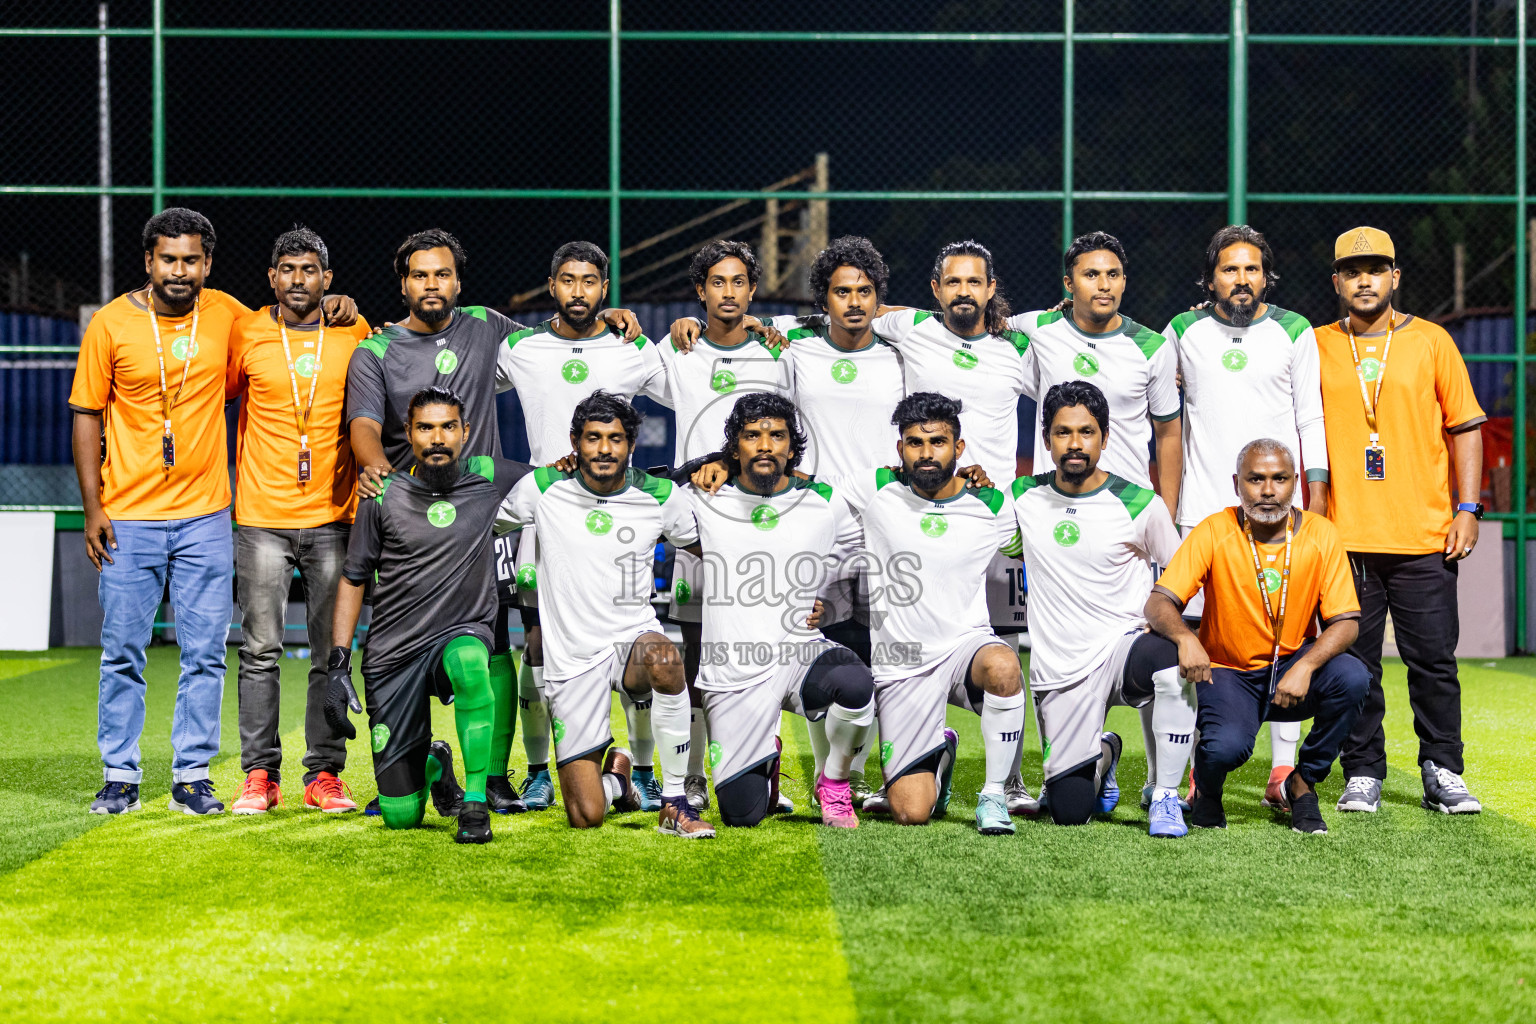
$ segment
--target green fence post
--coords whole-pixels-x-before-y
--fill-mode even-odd
[[[1247,93],[1248,87],[1247,64],[1247,23],[1246,0],[1232,0],[1229,51],[1229,223],[1240,224],[1246,222],[1247,186]]]
[[[620,78],[621,70],[620,47],[621,0],[610,0],[609,57],[609,218],[609,305],[618,306],[621,301],[620,275],[621,271],[620,189],[621,184],[620,135]]]
[[[1514,342],[1515,375],[1513,430],[1515,538],[1514,572],[1515,578],[1515,646],[1518,651],[1528,651],[1527,620],[1528,601],[1526,543],[1529,510],[1527,495],[1527,314],[1530,298],[1528,290],[1530,252],[1528,244],[1526,158],[1528,102],[1527,89],[1527,0],[1519,0],[1517,11],[1516,90]]]
[[[164,206],[165,172],[165,158],[163,8],[164,0],[153,0],[152,9],[152,146],[152,204],[154,213],[160,212]]]
[[[1074,127],[1075,55],[1074,50],[1075,0],[1064,0],[1063,79],[1062,162],[1062,248],[1064,252],[1074,237],[1074,204],[1073,193]]]

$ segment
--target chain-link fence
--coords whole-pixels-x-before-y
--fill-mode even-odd
[[[1307,0],[1064,0],[1062,5],[974,2],[735,5],[689,0],[466,5],[440,10],[381,0],[292,9],[163,0],[14,0],[0,16],[0,82],[6,94],[0,185],[0,505],[75,506],[65,403],[82,310],[144,280],[139,228],[153,210],[178,203],[203,210],[221,233],[212,283],[253,304],[263,302],[269,239],[298,221],[319,230],[332,250],[336,290],[353,295],[370,320],[393,319],[402,309],[389,257],[405,234],[435,224],[458,233],[469,251],[466,297],[515,312],[542,310],[549,252],[573,237],[598,241],[614,256],[614,300],[646,309],[652,331],[689,299],[687,256],[711,236],[750,240],[770,266],[759,300],[804,304],[806,260],[831,236],[869,235],[890,261],[895,302],[926,304],[931,256],[943,242],[972,235],[992,247],[1004,289],[1017,310],[1051,305],[1060,294],[1060,251],[1074,233],[1103,228],[1130,250],[1127,313],[1156,328],[1200,297],[1194,285],[1206,240],[1224,222],[1249,221],[1270,236],[1283,280],[1272,298],[1318,322],[1338,315],[1327,273],[1335,235],[1365,221],[1393,234],[1404,272],[1399,306],[1446,322],[1472,363],[1475,386],[1490,415],[1488,502],[1505,524],[1521,580],[1532,504],[1527,407],[1526,0],[1405,0],[1385,18]]]

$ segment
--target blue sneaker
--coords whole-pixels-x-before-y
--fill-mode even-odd
[[[90,813],[113,815],[139,810],[141,806],[139,799],[139,784],[120,782],[107,782],[97,794],[90,807]]]
[[[1110,814],[1118,804],[1120,793],[1115,774],[1122,751],[1122,740],[1115,732],[1104,732],[1101,737],[1101,742],[1109,747],[1109,762],[1103,774],[1098,797],[1099,813]]]
[[[547,769],[528,775],[524,780],[520,793],[524,803],[530,811],[547,809],[552,805],[554,798],[554,789],[550,774]]]
[[[365,816],[381,816],[381,810],[379,798],[376,796],[369,801],[364,810]]]
[[[1170,838],[1179,838],[1185,836],[1188,832],[1180,805],[1181,801],[1176,792],[1153,801],[1149,813],[1149,835],[1153,837]]]
[[[224,804],[214,796],[214,787],[210,780],[206,779],[188,783],[178,783],[173,785],[168,805],[169,809],[196,816],[220,814],[225,810]]]
[[[1155,783],[1148,783],[1141,789],[1140,808],[1144,811],[1150,811],[1153,801],[1153,797],[1156,787]],[[1190,809],[1190,805],[1186,799],[1179,797],[1178,801],[1180,810],[1187,813]]]
[[[938,774],[938,793],[932,814],[933,820],[945,817],[952,792],[953,774],[957,757],[958,735],[953,729],[946,727],[943,731],[945,748],[941,756]]]
[[[1010,835],[1016,832],[1009,813],[1005,795],[989,794],[979,794],[975,814],[978,832],[983,835]]]
[[[660,811],[662,800],[660,784],[655,777],[654,769],[647,770],[635,770],[632,775],[632,779],[641,796],[641,811]]]

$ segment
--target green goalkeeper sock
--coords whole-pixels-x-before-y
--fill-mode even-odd
[[[507,775],[508,764],[515,731],[515,700],[512,655],[508,653],[492,654],[489,659],[489,676],[493,699],[493,720],[488,774],[503,777]]]
[[[430,787],[441,777],[441,768],[436,758],[428,756],[425,761],[425,784],[420,791],[404,796],[396,797],[379,794],[380,813],[385,825],[391,829],[410,829],[418,827],[422,822],[429,797]]]
[[[460,636],[449,642],[443,654],[443,664],[454,691],[455,720],[466,778],[464,801],[485,803],[485,787],[493,740],[494,701],[489,665],[489,653],[483,641],[471,636]]]

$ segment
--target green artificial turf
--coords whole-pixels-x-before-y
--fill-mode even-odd
[[[573,833],[559,811],[495,819],[490,847],[455,847],[448,823],[429,811],[426,829],[388,833],[376,819],[301,811],[302,663],[284,659],[283,742],[290,774],[282,806],[263,817],[194,819],[166,810],[176,651],[151,650],[143,811],[110,821],[84,813],[101,776],[95,748],[95,651],[0,657],[0,1020],[323,1021],[805,1020],[1274,1021],[1515,1021],[1536,1019],[1536,763],[1536,673],[1530,660],[1462,663],[1470,783],[1489,809],[1477,818],[1445,818],[1419,809],[1415,748],[1400,663],[1388,666],[1390,776],[1380,814],[1344,816],[1331,810],[1343,782],[1336,773],[1321,789],[1332,835],[1302,838],[1256,802],[1268,771],[1267,742],[1227,787],[1228,831],[1152,842],[1135,800],[1145,770],[1134,713],[1116,708],[1109,724],[1124,736],[1123,804],[1111,819],[1073,830],[1022,820],[1016,837],[980,838],[970,820],[983,765],[975,716],[950,714],[963,740],[950,819],[920,829],[869,819],[853,833],[823,829],[803,813],[810,765],[802,725],[786,722],[787,787],[802,813],[692,844],[657,835],[652,814],[613,815],[600,831]],[[239,780],[233,673],[223,719],[226,756],[212,770],[220,795],[232,802]],[[348,779],[360,804],[373,794],[366,747],[356,742]],[[1038,785],[1039,749],[1030,730],[1025,779]],[[451,708],[436,709],[436,731],[453,741]]]

